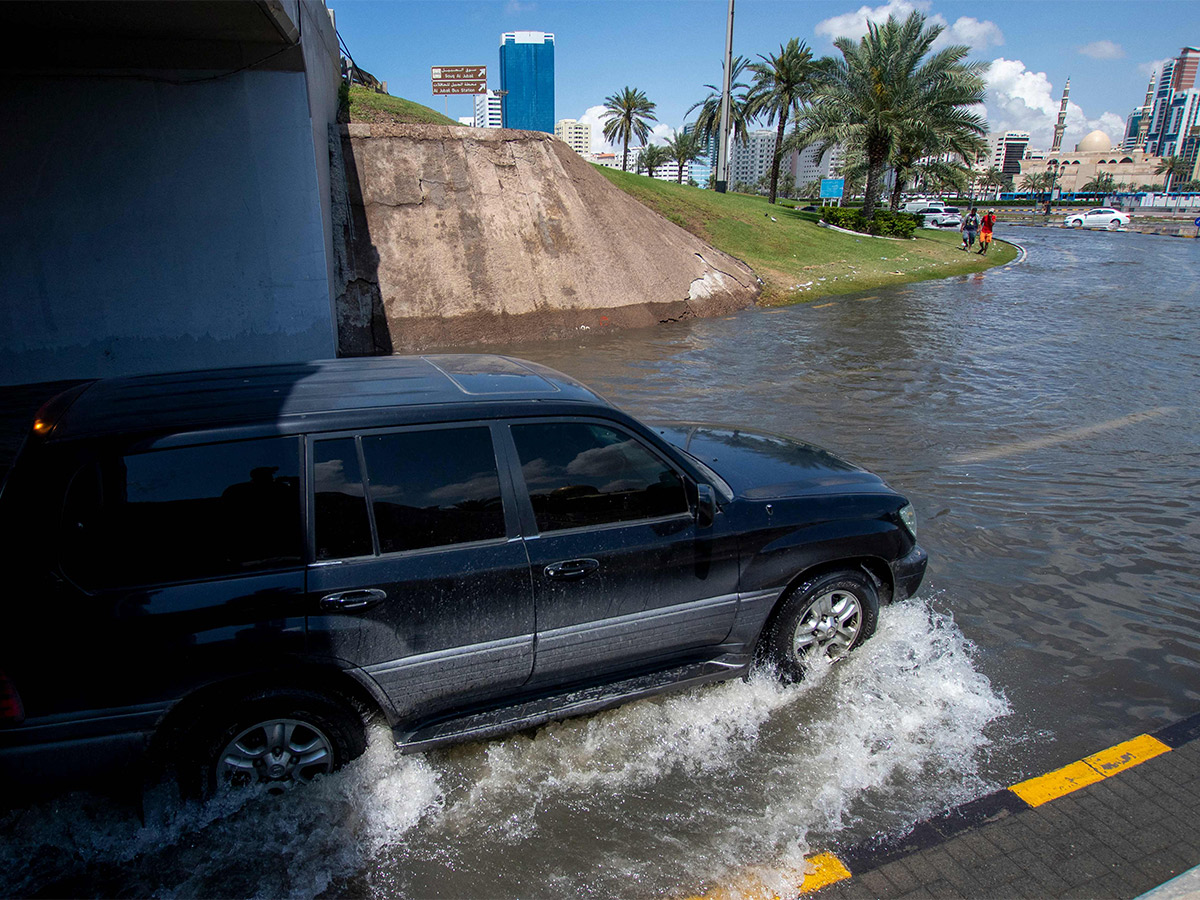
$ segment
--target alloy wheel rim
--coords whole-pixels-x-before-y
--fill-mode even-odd
[[[839,659],[847,654],[861,631],[863,618],[861,601],[853,592],[835,589],[826,592],[817,597],[804,612],[796,627],[793,637],[793,652],[796,658],[803,660],[820,655],[833,659]]]
[[[319,775],[333,771],[334,751],[332,743],[324,733],[310,723],[293,719],[272,719],[252,725],[233,738],[222,751],[217,762],[218,785],[236,788],[258,783],[267,783],[279,789],[289,782],[308,782]]]

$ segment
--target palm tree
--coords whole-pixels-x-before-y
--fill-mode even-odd
[[[745,94],[748,90],[748,85],[738,80],[750,61],[740,55],[733,58],[731,73],[731,92],[730,123],[734,139],[744,141],[748,138],[748,127],[751,116],[747,115]],[[714,138],[719,138],[722,88],[706,83],[710,93],[705,99],[694,104],[684,113],[685,118],[695,110],[700,109],[696,119],[696,132],[702,142],[706,145]],[[725,67],[722,61],[722,72]]]
[[[656,105],[648,100],[644,92],[627,86],[619,93],[605,98],[605,106],[603,135],[607,141],[621,140],[623,144],[623,153],[622,170],[627,172],[628,148],[632,137],[644,142],[648,139],[650,131],[650,122],[657,122],[654,112]]]
[[[789,116],[798,119],[803,108],[814,91],[820,66],[815,62],[808,47],[796,37],[781,46],[778,54],[769,56],[758,55],[760,62],[750,64],[749,68],[754,74],[754,82],[746,97],[747,110],[751,117],[763,116],[768,125],[777,123],[776,141],[770,174],[769,204],[776,201],[780,166],[784,150],[784,136]]]
[[[1085,193],[1107,194],[1115,192],[1116,188],[1115,177],[1110,173],[1097,173],[1094,177],[1084,184],[1080,190]]]
[[[956,44],[931,53],[932,44],[944,29],[937,24],[927,26],[925,17],[915,10],[902,23],[892,16],[882,25],[869,24],[867,35],[857,42],[843,36],[834,43],[843,56],[828,63],[802,126],[794,134],[793,146],[819,145],[823,152],[835,143],[860,147],[866,162],[866,184],[863,215],[872,217],[881,191],[885,169],[906,133],[919,130],[922,119],[937,123],[936,131],[943,135],[983,137],[987,124],[974,109],[984,100],[986,64],[965,62],[970,48]]]
[[[1004,176],[1000,169],[995,166],[991,166],[983,173],[981,181],[983,185],[997,193],[1004,184]]]
[[[1049,189],[1050,179],[1048,172],[1035,172],[1022,175],[1021,184],[1021,190],[1030,192],[1036,200],[1036,194]]]
[[[667,147],[651,144],[644,147],[639,154],[638,161],[639,168],[646,167],[650,178],[655,177],[655,170],[665,164],[671,157]]]
[[[1165,184],[1163,192],[1169,195],[1172,178],[1187,178],[1190,174],[1191,166],[1183,157],[1173,156],[1161,158],[1154,174],[1165,175]]]
[[[691,132],[685,132],[679,129],[666,144],[666,148],[669,158],[674,160],[678,165],[678,173],[677,182],[682,184],[682,175],[686,163],[706,155],[695,130]]]

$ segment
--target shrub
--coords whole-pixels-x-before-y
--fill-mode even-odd
[[[823,221],[835,226],[859,232],[888,237],[911,238],[920,223],[920,217],[904,213],[899,213],[883,209],[877,210],[871,220],[867,220],[859,209],[828,206],[822,210],[821,217]]]

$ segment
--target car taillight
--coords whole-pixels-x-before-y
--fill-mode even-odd
[[[20,697],[13,682],[6,676],[4,672],[0,670],[0,726],[20,724],[25,718],[24,708]]]

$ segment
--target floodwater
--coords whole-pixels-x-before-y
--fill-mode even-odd
[[[1183,717],[1200,708],[1200,382],[1200,243],[1145,235],[1012,228],[1029,255],[1019,263],[986,273],[730,317],[499,349],[563,369],[641,417],[732,423],[799,436],[876,470],[913,500],[931,565],[919,599],[883,610],[877,635],[851,657],[789,688],[762,677],[671,695],[500,740],[401,758],[378,733],[366,755],[342,772],[281,798],[253,797],[203,808],[151,804],[144,819],[106,798],[79,794],[0,816],[0,894],[215,896],[546,897],[682,897],[751,869],[768,875],[816,850],[907,827],[926,815]]]

